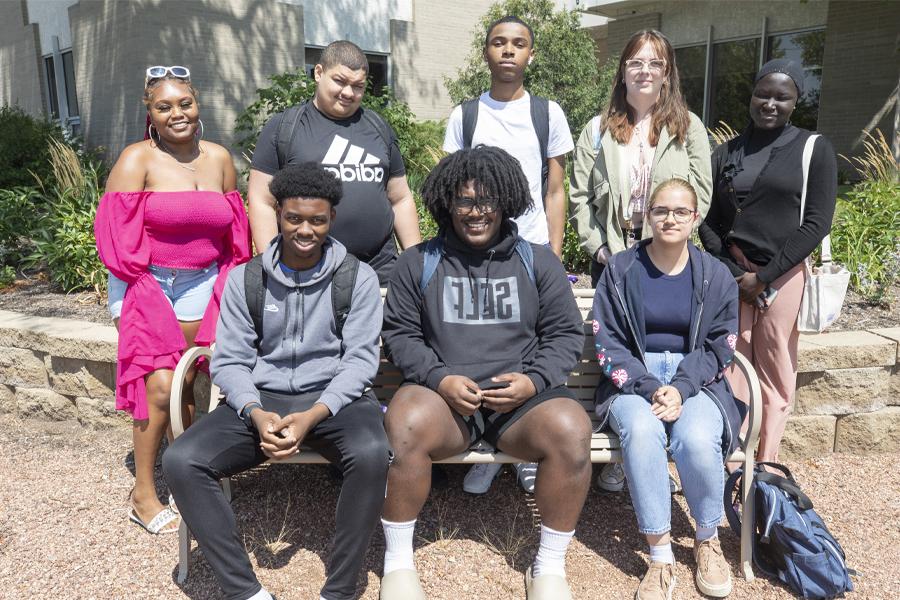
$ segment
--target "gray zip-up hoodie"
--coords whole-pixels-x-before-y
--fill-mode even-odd
[[[332,415],[351,402],[361,397],[376,375],[379,361],[379,338],[382,321],[382,302],[376,273],[366,263],[360,263],[349,314],[343,328],[343,341],[337,337],[331,298],[331,282],[333,274],[346,255],[346,248],[330,236],[323,246],[322,268],[310,281],[300,282],[296,274],[287,274],[278,266],[282,238],[278,235],[263,254],[263,267],[268,276],[263,315],[263,332],[258,349],[254,344],[256,336],[245,298],[244,281],[245,264],[234,268],[230,274],[223,293],[216,335],[216,345],[211,364],[212,379],[225,395],[227,404],[238,412],[250,401],[259,401],[259,389],[289,394],[323,391],[318,401],[327,406]]]

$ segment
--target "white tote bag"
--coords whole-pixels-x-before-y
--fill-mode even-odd
[[[849,281],[850,273],[844,266],[832,262],[831,252],[830,235],[826,235],[822,242],[821,265],[813,266],[808,256],[805,260],[806,279],[797,323],[799,331],[808,332],[822,332],[839,317]],[[811,135],[807,140],[803,153],[803,185],[801,196],[800,218],[802,223],[804,214],[810,163],[815,140],[819,135]]]

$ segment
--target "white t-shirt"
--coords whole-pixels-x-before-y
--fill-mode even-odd
[[[541,153],[538,139],[533,127],[530,109],[530,95],[526,92],[522,98],[508,102],[495,101],[486,91],[479,98],[478,116],[472,139],[472,147],[481,144],[500,147],[519,160],[528,181],[533,202],[531,208],[523,215],[515,219],[521,237],[535,244],[549,244],[548,228],[541,191]],[[566,154],[575,148],[564,113],[557,103],[549,101],[549,131],[547,157],[551,158]],[[453,110],[448,121],[443,147],[446,152],[455,152],[463,147],[462,106],[457,106]]]

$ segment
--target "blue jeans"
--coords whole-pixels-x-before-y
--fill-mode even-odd
[[[149,265],[148,270],[160,284],[163,292],[172,306],[178,321],[197,321],[202,319],[211,298],[218,273],[218,265],[213,263],[204,269],[181,269]],[[108,279],[108,306],[113,319],[120,317],[127,284],[109,272]]]
[[[610,408],[610,424],[621,440],[624,468],[640,532],[646,535],[659,535],[671,530],[671,498],[669,489],[667,447],[675,462],[690,512],[698,527],[712,527],[718,525],[723,515],[724,472],[721,443],[724,421],[718,405],[701,390],[697,395],[684,399],[681,416],[674,423],[664,423],[651,412],[651,403],[640,396],[622,394],[613,401]],[[665,384],[670,383],[683,356],[677,353],[646,353],[647,370]]]

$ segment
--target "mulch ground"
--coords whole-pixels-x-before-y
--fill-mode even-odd
[[[74,424],[42,423],[2,416],[0,424],[0,598],[221,598],[216,582],[195,543],[192,552],[193,567],[185,585],[176,585],[177,535],[152,537],[127,520],[127,496],[132,485],[130,431],[126,428],[103,432],[88,431]],[[511,469],[505,470],[487,495],[473,498],[460,491],[464,467],[451,466],[449,490],[432,495],[417,526],[416,562],[429,599],[524,599],[523,572],[535,553],[537,537],[531,499],[518,489]],[[339,486],[321,466],[275,466],[256,469],[234,479],[234,506],[240,531],[261,582],[282,600],[316,599],[323,580]],[[822,458],[787,461],[793,472],[845,549],[848,563],[861,572],[853,598],[896,598],[900,583],[895,552],[900,544],[900,453],[869,456],[834,454]],[[608,494],[591,491],[568,556],[567,568],[575,599],[631,598],[645,566],[646,556],[626,494]],[[692,583],[691,525],[683,495],[674,495],[673,524],[678,584],[673,598],[701,598]],[[722,526],[720,536],[736,582],[731,598],[792,598],[783,587],[761,577],[748,584],[738,576],[739,539]],[[360,582],[360,599],[376,600],[384,546],[381,531],[376,531],[368,555],[365,575]]]

